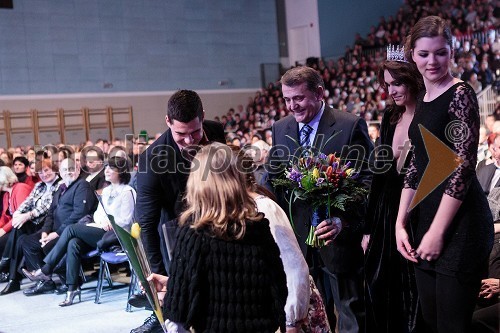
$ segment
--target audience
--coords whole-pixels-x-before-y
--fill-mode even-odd
[[[360,116],[370,123],[369,130],[370,137],[374,143],[378,144],[379,124],[385,108],[391,103],[391,99],[377,81],[376,72],[378,65],[384,58],[385,47],[389,44],[402,44],[402,39],[420,17],[438,14],[448,21],[454,28],[456,51],[452,61],[452,74],[468,82],[477,94],[491,85],[496,92],[499,88],[498,74],[500,58],[500,40],[493,32],[498,31],[498,10],[492,1],[453,0],[433,1],[423,1],[410,0],[405,3],[394,16],[382,17],[366,36],[356,35],[353,45],[346,48],[345,54],[337,59],[312,59],[306,64],[319,71],[325,83],[325,101],[334,108]],[[84,209],[80,212],[76,200],[71,210],[79,211],[77,215],[92,212],[95,206],[94,190],[101,190],[110,182],[111,186],[103,190],[103,197],[112,198],[113,182],[105,178],[105,162],[115,156],[130,157],[135,168],[139,154],[158,138],[158,134],[153,137],[138,137],[129,151],[122,139],[88,141],[78,146],[62,146],[58,144],[40,152],[29,146],[19,146],[6,149],[0,148],[0,162],[7,167],[0,167],[0,176],[11,168],[19,182],[6,184],[0,190],[2,214],[0,218],[0,282],[10,281],[0,294],[4,295],[20,289],[21,277],[18,270],[23,255],[21,244],[25,244],[27,276],[33,277],[33,271],[44,266],[43,257],[57,241],[57,236],[78,227],[74,219],[55,218],[62,189],[55,195],[60,183],[71,183],[72,181],[61,182],[57,172],[58,166],[62,163],[66,180],[71,168],[66,165],[73,158],[75,162],[75,169],[79,169],[81,157],[82,173],[72,186],[84,179],[89,183],[83,192],[87,197]],[[270,82],[266,88],[258,91],[245,105],[241,104],[216,117],[224,127],[227,143],[259,153],[253,155],[256,184],[262,184],[267,181],[263,166],[268,148],[272,143],[271,127],[278,120],[288,115],[279,84]],[[495,193],[500,177],[496,168],[499,155],[500,111],[498,107],[489,115],[480,131],[477,174],[486,193]],[[491,273],[484,281],[478,307],[473,319],[477,332],[488,331],[485,327],[493,327],[484,314],[497,306],[485,307],[484,299],[498,299],[498,274]],[[27,296],[54,290],[53,282],[43,280],[24,292]],[[70,281],[72,293],[60,306],[71,305],[78,289],[75,283]],[[43,222],[45,216],[59,227],[49,226]],[[68,223],[74,226],[65,230],[62,226]],[[95,211],[94,220],[102,212]],[[105,232],[104,223],[99,233]],[[288,306],[286,316],[290,316]],[[94,247],[94,240],[89,248]]]
[[[60,236],[67,227],[76,223],[85,215],[93,213],[96,208],[97,200],[95,195],[89,184],[84,178],[79,178],[80,170],[76,169],[73,159],[66,159],[61,162],[59,172],[62,179],[62,182],[54,196],[48,213],[44,221],[41,229],[37,232],[19,239],[20,246],[24,253],[27,264],[30,269],[23,269],[23,272],[28,272],[32,269],[39,269],[43,264],[43,259],[57,243]],[[27,296],[37,295],[55,290],[55,283],[51,279],[39,281],[31,288],[24,290],[23,293]]]
[[[51,275],[60,261],[67,253],[66,268],[66,276],[65,281],[68,288],[65,300],[58,306],[68,306],[72,305],[77,295],[81,301],[81,292],[78,278],[81,261],[81,255],[96,248],[98,243],[107,232],[114,236],[113,230],[108,218],[108,214],[112,215],[118,225],[130,231],[130,227],[132,222],[136,195],[134,190],[130,186],[126,185],[130,179],[127,161],[122,158],[111,158],[105,169],[105,178],[111,185],[102,190],[101,204],[92,216],[79,221],[66,227],[54,247],[43,260],[45,264],[34,272],[23,269],[23,273],[32,281],[51,281]]]

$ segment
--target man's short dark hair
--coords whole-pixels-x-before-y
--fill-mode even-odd
[[[83,165],[86,163],[87,159],[87,154],[91,151],[92,151],[96,152],[97,156],[97,157],[100,161],[104,161],[105,157],[104,153],[103,152],[99,147],[95,146],[89,146],[82,149],[81,154],[81,162],[83,162],[82,166]]]
[[[193,120],[197,117],[201,120],[203,116],[203,108],[201,100],[198,94],[191,90],[180,90],[172,95],[168,102],[167,115],[171,124],[175,120],[185,123],[187,123]]]
[[[293,87],[300,85],[305,82],[308,90],[313,92],[317,91],[318,86],[325,87],[324,82],[320,74],[315,69],[305,66],[299,66],[288,70],[281,78],[281,84],[286,86]]]

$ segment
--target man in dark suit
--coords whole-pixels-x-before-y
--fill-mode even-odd
[[[373,146],[368,135],[366,122],[359,117],[330,108],[323,100],[324,84],[318,72],[308,67],[295,67],[286,72],[281,79],[283,96],[288,109],[292,114],[275,123],[273,127],[273,146],[269,154],[269,163],[268,168],[270,181],[279,176],[289,160],[301,154],[303,149],[296,144],[311,146],[325,154],[334,153],[340,156],[349,158],[353,167],[361,170],[361,180],[368,188],[371,178],[368,162]],[[307,246],[305,242],[309,231],[312,214],[312,207],[304,201],[296,200],[292,207],[293,221],[299,243],[324,299],[330,323],[334,328],[336,319],[333,309],[334,303],[340,316],[338,322],[340,332],[362,332],[364,319],[363,290],[362,270],[363,266],[363,254],[361,246],[362,213],[365,202],[360,203],[358,213],[348,212],[326,220],[318,225],[316,233],[320,238],[327,240],[327,245],[319,249]],[[288,212],[288,205],[285,201],[288,197],[284,190],[277,188],[276,195],[283,208]],[[302,131],[309,126],[308,135],[304,136]],[[338,229],[339,221],[343,227]],[[294,322],[286,324],[292,326]]]
[[[168,239],[171,243],[174,238],[177,217],[180,215],[182,207],[182,197],[185,190],[190,168],[190,161],[196,145],[201,145],[216,141],[225,143],[223,128],[221,124],[213,121],[204,121],[204,112],[201,100],[196,92],[188,90],[180,90],[169,98],[166,120],[169,129],[162,134],[147,150],[140,155],[137,176],[137,192],[136,217],[141,227],[141,234],[146,253],[153,272],[168,276],[169,260],[168,249],[164,246],[165,242],[162,226],[166,227]],[[131,333],[162,332],[161,328],[156,317],[152,315],[146,319],[143,325],[131,331]]]
[[[489,148],[492,154],[493,163],[480,163],[477,168],[476,171],[477,176],[482,188],[487,196],[493,188],[500,186],[500,135],[496,134],[492,139]]]
[[[99,147],[95,146],[84,147],[80,155],[83,164],[81,168],[81,172],[79,177],[82,178],[88,182],[92,190],[95,191],[100,190],[105,187],[107,183],[105,179],[104,170],[104,159],[105,157],[103,151]]]
[[[97,206],[97,199],[89,184],[83,179],[78,177],[79,171],[75,166],[75,162],[71,159],[64,159],[60,165],[59,172],[63,182],[55,193],[48,214],[40,231],[25,237],[20,238],[19,243],[30,266],[36,269],[41,268],[44,264],[43,260],[45,256],[55,245],[59,237],[67,226],[76,223],[83,217],[94,212]],[[32,288],[22,291],[26,296],[30,296],[44,293],[55,289],[55,283],[51,280],[46,281],[40,281]]]

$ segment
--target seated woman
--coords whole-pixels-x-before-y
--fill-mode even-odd
[[[0,252],[3,253],[9,247],[8,244],[9,234],[13,227],[12,217],[18,208],[29,195],[33,187],[27,184],[19,182],[18,179],[14,173],[9,167],[1,166],[0,169],[0,191],[6,192],[3,196],[3,201],[2,212],[0,218]],[[0,277],[0,281],[5,281],[9,278],[6,272],[8,265],[8,259],[12,256],[7,253],[1,257],[4,258],[2,266],[3,273]]]
[[[134,189],[126,185],[130,179],[129,168],[126,159],[115,157],[109,160],[105,170],[105,179],[111,184],[102,190],[102,205],[99,205],[93,216],[93,221],[86,224],[76,223],[65,228],[55,246],[44,259],[45,265],[33,273],[23,269],[24,274],[30,279],[35,281],[50,280],[50,276],[61,259],[67,254],[66,265],[66,282],[68,289],[65,300],[58,305],[63,306],[72,305],[76,295],[81,301],[81,293],[78,282],[78,278],[82,254],[94,249],[105,233],[112,228],[106,214],[113,215],[116,223],[129,231],[133,219],[136,194]]]
[[[0,169],[0,190],[4,192],[2,213],[0,217],[0,251],[4,251],[5,244],[7,237],[4,237],[12,230],[12,216],[17,209],[28,196],[32,190],[32,186],[18,181],[18,179],[12,170],[9,167],[3,166]]]
[[[218,143],[203,147],[195,157],[187,184],[186,209],[179,219],[180,227],[174,249],[170,276],[164,303],[166,311],[167,327],[169,331],[181,332],[192,327],[197,332],[274,332],[278,329],[285,330],[285,315],[284,308],[287,296],[286,279],[278,248],[270,231],[269,223],[257,209],[255,203],[246,190],[244,174],[239,171],[237,158],[227,146]],[[162,283],[167,278],[153,274],[150,278],[155,280],[156,286],[164,290]]]
[[[30,175],[28,174],[30,173],[29,166],[29,161],[26,157],[22,156],[14,157],[12,169],[17,177],[19,182],[24,183],[30,186],[33,188],[35,184],[38,180]]]

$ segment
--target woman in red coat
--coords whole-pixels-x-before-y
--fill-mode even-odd
[[[18,181],[18,179],[14,173],[9,167],[1,166],[0,169],[0,191],[5,192],[3,196],[3,203],[2,212],[0,218],[0,253],[3,253],[8,237],[6,235],[12,230],[12,215],[26,198],[27,198],[33,188],[33,185],[29,185]]]

